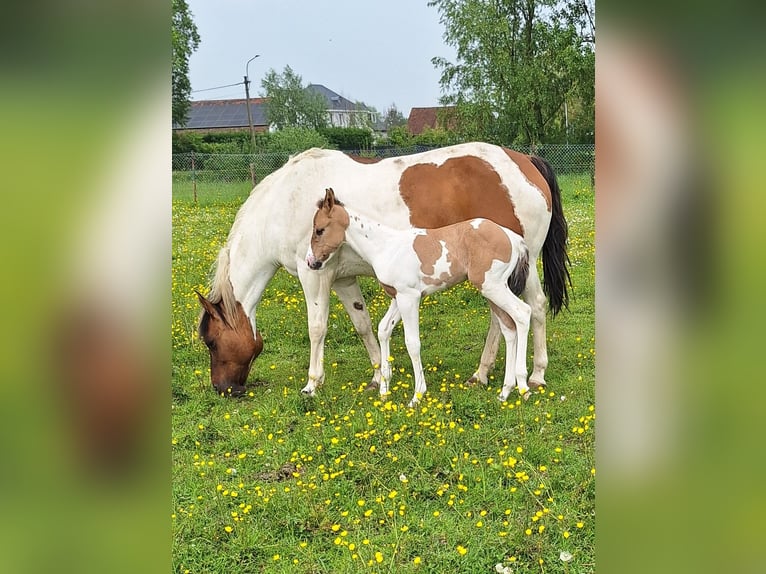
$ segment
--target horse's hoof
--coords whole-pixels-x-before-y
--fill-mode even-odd
[[[528,385],[531,390],[536,390],[541,387],[544,388],[546,387],[546,383],[544,381],[542,382],[535,381],[533,380],[528,380]]]
[[[530,398],[531,394],[531,392],[529,391],[527,391],[522,394],[522,397],[525,402],[526,401]]]
[[[365,392],[373,391],[377,390],[379,388],[379,384],[375,381],[371,381],[365,388]]]
[[[313,397],[315,393],[315,390],[313,389],[302,388],[301,393],[305,396]]]
[[[487,382],[480,379],[477,374],[473,374],[466,382],[466,386],[474,386],[479,385],[486,386]]]

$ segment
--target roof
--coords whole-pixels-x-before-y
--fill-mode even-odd
[[[320,84],[309,84],[306,88],[323,96],[326,101],[326,109],[331,110],[358,111],[369,111],[368,107],[363,105],[359,105],[353,102]]]
[[[190,102],[190,107],[184,129],[249,127],[246,99],[233,99],[231,100],[206,100]],[[268,126],[264,98],[250,98],[250,108],[253,126]],[[182,126],[175,125],[172,127],[177,128]]]
[[[426,129],[445,128],[453,127],[454,121],[450,117],[444,118],[456,109],[453,105],[444,107],[427,107],[411,108],[407,124],[409,130],[413,135],[417,135],[421,133]]]
[[[247,112],[246,99],[231,99],[227,100],[203,100],[190,102],[186,125],[182,126],[174,124],[172,128],[195,129],[238,128],[249,128]],[[325,97],[327,110],[339,110],[351,112],[360,111],[370,111],[367,106],[357,104],[353,102],[320,84],[311,84],[306,88]],[[266,98],[250,98],[250,106],[253,127],[266,128],[269,124],[266,113]]]

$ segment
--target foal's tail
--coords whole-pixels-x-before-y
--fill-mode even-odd
[[[518,257],[517,262],[507,281],[510,290],[517,296],[521,295],[525,287],[529,272],[529,262],[528,251],[525,241],[520,241],[513,247],[518,247]]]
[[[543,158],[536,156],[529,156],[532,162],[548,183],[551,194],[551,208],[552,216],[542,251],[543,275],[543,289],[549,300],[549,307],[554,317],[564,307],[568,308],[569,298],[567,283],[571,286],[571,279],[568,267],[570,262],[566,249],[568,226],[564,216],[561,201],[561,192],[556,177],[550,164]]]

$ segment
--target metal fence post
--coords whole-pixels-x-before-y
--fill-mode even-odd
[[[193,195],[194,203],[196,206],[198,202],[197,198],[196,171],[194,151],[192,151],[191,154],[192,181],[193,187]]]

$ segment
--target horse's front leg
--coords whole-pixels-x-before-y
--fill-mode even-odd
[[[336,279],[333,288],[348,314],[368,353],[373,369],[373,377],[367,389],[374,389],[380,384],[381,376],[381,350],[373,332],[370,318],[356,277],[345,277]]]
[[[301,392],[310,396],[314,396],[316,390],[324,381],[324,368],[323,364],[324,348],[329,309],[329,300],[330,286],[334,279],[334,270],[313,271],[309,269],[302,261],[298,268],[298,275],[305,295],[307,310],[310,345],[310,359],[307,384]]]

